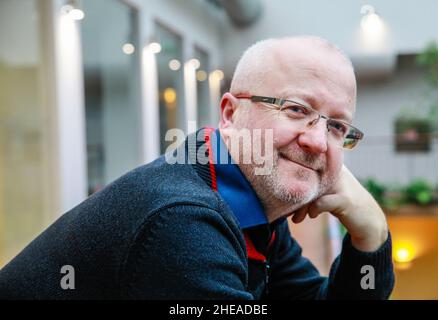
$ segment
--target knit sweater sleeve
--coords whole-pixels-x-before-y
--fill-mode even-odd
[[[129,251],[125,264],[121,271],[120,280],[122,298],[131,299],[253,299],[252,295],[246,291],[247,285],[247,265],[242,237],[239,238],[238,227],[217,211],[205,207],[193,205],[179,205],[159,211],[144,223]]]
[[[281,225],[282,237],[279,241],[277,255],[271,263],[271,279],[268,298],[275,299],[387,299],[392,291],[394,284],[394,275],[393,271],[391,238],[390,234],[384,244],[374,252],[362,252],[354,248],[349,233],[344,236],[341,253],[333,263],[328,277],[321,276],[315,266],[306,258],[302,256],[302,250],[298,243],[291,236],[286,222]]]

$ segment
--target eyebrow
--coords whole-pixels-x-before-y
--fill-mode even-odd
[[[314,96],[303,91],[297,91],[293,94],[286,94],[284,95],[286,100],[288,100],[300,103],[313,109],[319,112],[318,108],[316,107],[318,104]],[[341,120],[351,124],[352,120],[352,115],[348,112],[342,112],[336,111],[329,114],[331,115],[325,115],[328,117],[335,120]]]

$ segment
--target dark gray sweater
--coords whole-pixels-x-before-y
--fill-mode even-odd
[[[392,290],[394,279],[391,255],[391,238],[377,251],[372,253],[359,252],[352,246],[348,233],[343,242],[342,253],[333,264],[328,278],[320,276],[315,267],[305,258],[301,256],[301,248],[291,236],[285,219],[278,220],[270,225],[259,226],[247,231],[258,250],[264,251],[273,231],[277,236],[267,255],[266,263],[248,259],[244,236],[233,213],[218,193],[211,189],[212,180],[208,166],[199,163],[170,165],[161,157],[153,162],[131,171],[62,216],[31,243],[16,257],[0,271],[0,299],[128,299],[132,298],[157,299],[258,299],[262,298],[303,299],[327,298],[332,299],[387,299]],[[366,264],[375,268],[375,289],[361,289],[362,276],[361,269]],[[60,272],[63,265],[73,266],[75,273],[75,289],[63,289],[60,284],[64,275]],[[182,148],[191,152],[186,143]]]

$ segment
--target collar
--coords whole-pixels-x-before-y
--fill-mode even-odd
[[[213,182],[221,196],[229,206],[237,219],[241,229],[267,224],[269,224],[262,206],[255,192],[250,184],[230,155],[228,149],[223,140],[218,129],[209,128],[209,139],[211,147],[211,155],[210,159],[213,160],[214,169]]]

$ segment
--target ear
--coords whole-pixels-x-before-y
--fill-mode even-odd
[[[220,128],[227,128],[232,126],[233,124],[233,116],[238,106],[238,99],[234,97],[231,93],[227,92],[223,96],[220,103],[221,111]]]

